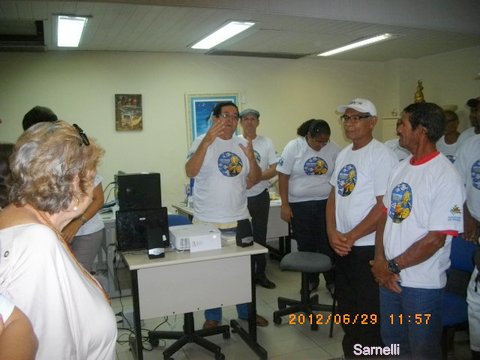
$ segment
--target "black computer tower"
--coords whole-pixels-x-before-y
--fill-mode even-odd
[[[120,211],[159,209],[162,205],[161,198],[160,173],[137,173],[135,174],[121,174],[115,175],[115,177],[117,188],[117,200]]]

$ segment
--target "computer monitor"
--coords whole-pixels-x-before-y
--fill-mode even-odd
[[[116,233],[118,250],[123,251],[139,250],[153,248],[165,248],[169,246],[168,212],[166,207],[158,209],[129,211],[116,211]]]

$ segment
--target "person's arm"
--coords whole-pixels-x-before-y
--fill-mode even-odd
[[[214,141],[217,137],[223,134],[223,121],[219,120],[220,121],[214,121],[213,125],[209,129],[205,136],[200,143],[197,149],[186,163],[185,165],[185,169],[187,177],[191,178],[197,176],[203,164],[204,159],[206,154],[209,147]]]
[[[243,151],[247,157],[249,162],[249,167],[250,169],[247,178],[247,189],[252,187],[254,185],[259,182],[262,174],[261,168],[259,166],[256,160],[255,155],[253,148],[252,139],[247,139],[248,143],[246,147],[242,144],[238,144]]]
[[[92,201],[85,211],[82,215],[72,220],[62,231],[65,240],[69,243],[71,242],[81,226],[85,224],[89,220],[103,207],[104,203],[104,197],[102,184],[100,183],[94,188],[92,197]]]
[[[272,178],[276,175],[277,175],[276,169],[276,165],[278,164],[274,163],[276,164],[272,164],[264,171],[262,173],[260,180],[268,180]]]
[[[463,208],[464,210],[464,232],[463,236],[465,240],[475,242],[477,242],[479,238],[480,234],[479,233],[480,228],[480,224],[471,214],[465,201]]]
[[[335,252],[340,256],[344,256],[348,254],[351,250],[351,245],[348,244],[345,235],[337,230],[336,221],[336,214],[335,207],[336,209],[335,196],[335,189],[336,188],[332,187],[327,201],[326,210],[326,215],[327,233],[330,245]]]
[[[385,207],[376,225],[375,246],[375,256],[373,262],[371,262],[372,268],[372,272],[376,282],[381,286],[385,287],[394,292],[399,293],[402,291],[398,283],[400,276],[389,271],[388,269],[387,260],[385,256],[384,247],[384,232],[387,216]]]
[[[293,218],[293,214],[289,204],[288,191],[289,193],[289,181],[290,175],[285,174],[281,172],[278,172],[279,195],[281,199],[281,217],[285,222],[290,223],[292,218]]]
[[[34,360],[38,345],[38,341],[31,324],[26,315],[19,309],[15,307],[12,313],[5,323],[3,321],[0,316],[0,360]]]
[[[371,209],[365,218],[351,230],[344,235],[347,237],[347,243],[351,246],[359,239],[375,231],[377,222],[382,215],[384,206],[383,203],[383,196],[376,196],[376,203]]]
[[[404,252],[400,256],[395,257],[395,261],[398,265],[400,270],[416,265],[425,261],[435,254],[436,252],[444,246],[446,239],[447,235],[443,232],[435,231],[429,231],[424,237],[417,241],[413,244]]]

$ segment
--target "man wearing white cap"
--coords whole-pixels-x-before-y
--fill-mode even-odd
[[[346,105],[338,106],[337,111],[341,113],[346,137],[353,142],[340,152],[336,159],[334,172],[331,178],[332,189],[327,204],[327,230],[330,244],[336,254],[336,297],[338,301],[338,310],[344,320],[342,324],[345,334],[342,343],[345,358],[355,358],[357,346],[367,347],[382,346],[379,322],[379,295],[378,286],[372,275],[369,262],[375,257],[375,235],[376,223],[382,213],[382,198],[385,193],[390,172],[399,163],[393,152],[382,143],[373,138],[373,130],[377,122],[377,112],[373,103],[367,99],[357,98]],[[359,321],[363,317],[369,321]]]
[[[270,198],[268,190],[269,184],[269,179],[273,178],[276,174],[276,169],[277,157],[271,139],[257,134],[256,130],[259,124],[260,113],[254,109],[246,109],[240,113],[240,122],[243,132],[241,136],[247,139],[252,139],[252,142],[256,160],[262,171],[261,177],[258,183],[247,189],[248,204],[248,208],[252,221],[252,228],[254,241],[266,247],[266,241],[269,211],[270,205]],[[258,285],[268,289],[272,289],[276,287],[275,283],[268,279],[265,272],[266,266],[266,254],[261,254],[253,257],[255,268],[255,280]]]

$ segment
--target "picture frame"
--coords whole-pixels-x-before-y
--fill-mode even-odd
[[[142,98],[142,94],[115,94],[115,123],[116,131],[138,131],[143,130],[143,119]]]
[[[218,102],[230,101],[238,105],[239,94],[234,92],[230,93],[204,94],[185,94],[186,108],[187,136],[187,142],[189,149],[195,138],[207,132],[210,125],[210,117],[213,109]]]

